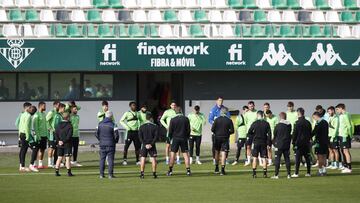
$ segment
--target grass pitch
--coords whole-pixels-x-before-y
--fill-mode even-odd
[[[139,167],[135,166],[133,157],[130,157],[129,166],[120,166],[122,154],[117,151],[116,158],[115,174],[117,178],[111,180],[107,179],[99,179],[98,168],[98,152],[84,152],[79,154],[79,162],[85,166],[78,168],[73,168],[74,177],[66,177],[66,169],[60,169],[62,177],[54,177],[54,169],[45,169],[37,173],[31,173],[19,174],[18,169],[18,153],[0,153],[0,202],[6,203],[11,202],[44,202],[48,203],[59,202],[144,202],[148,203],[203,202],[209,203],[214,202],[323,202],[360,202],[360,149],[352,149],[353,167],[353,173],[344,175],[337,170],[330,170],[327,177],[316,177],[316,168],[312,170],[313,178],[304,178],[305,168],[301,168],[301,177],[297,179],[286,179],[285,167],[282,167],[279,180],[266,179],[262,178],[262,168],[258,169],[258,179],[252,179],[251,167],[244,167],[243,164],[235,166],[227,166],[228,176],[221,176],[213,174],[213,166],[211,160],[209,147],[205,147],[202,151],[203,165],[192,165],[193,177],[185,177],[185,165],[174,166],[174,177],[165,177],[167,167],[164,162],[163,156],[159,156],[158,174],[160,178],[153,180],[151,172],[151,165],[147,164],[145,180],[139,180]],[[158,154],[163,154],[164,145],[158,144]],[[274,167],[269,168],[269,176],[274,175]],[[230,161],[234,154],[230,154]],[[26,164],[31,157],[27,157]]]

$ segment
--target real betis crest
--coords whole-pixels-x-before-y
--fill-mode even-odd
[[[11,47],[9,48],[0,48],[0,52],[8,61],[15,69],[30,55],[35,48],[22,48],[24,41],[23,39],[9,39],[11,40],[7,40],[7,44]]]

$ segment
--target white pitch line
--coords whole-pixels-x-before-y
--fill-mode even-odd
[[[54,175],[54,173],[44,172],[45,173],[39,172],[40,173],[34,172],[20,172],[18,173],[8,173],[0,174],[0,176],[14,176],[33,175]],[[76,172],[73,174],[78,175],[93,175],[91,174],[98,175],[99,173],[99,171],[89,171],[87,172]],[[122,171],[118,172],[114,172],[114,174],[137,174],[140,172],[138,171]],[[213,173],[213,170],[195,170],[197,171],[192,171],[193,174],[200,173]],[[252,169],[244,169],[242,170],[226,170],[226,172],[252,172]],[[338,173],[333,173],[336,174],[341,173],[341,171],[339,170],[327,170],[335,172],[338,171]],[[158,171],[158,174],[161,174],[163,172],[165,175],[166,171]],[[186,173],[174,171],[177,174],[184,174]],[[276,171],[273,169],[271,169],[267,171],[270,172]],[[352,170],[359,170],[360,168],[352,168]],[[300,171],[304,171],[307,169],[300,169]],[[262,168],[257,169],[260,171],[261,169]],[[316,170],[311,170],[314,171],[318,171]],[[106,169],[105,172],[107,172]]]

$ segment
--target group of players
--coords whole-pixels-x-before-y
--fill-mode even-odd
[[[350,151],[353,132],[350,115],[343,104],[339,104],[335,107],[329,107],[326,112],[319,104],[311,119],[305,117],[305,112],[303,108],[294,109],[294,102],[288,102],[287,111],[276,116],[271,112],[269,103],[265,103],[261,111],[255,110],[255,103],[251,100],[242,110],[236,118],[235,126],[230,118],[229,110],[223,105],[223,97],[218,97],[215,105],[211,110],[208,120],[211,126],[213,144],[212,148],[215,173],[226,176],[225,167],[228,162],[228,156],[230,148],[229,138],[235,131],[237,136],[237,146],[235,160],[231,165],[237,165],[240,161],[241,148],[245,147],[246,155],[245,166],[252,164],[254,179],[256,176],[257,162],[263,167],[263,176],[267,178],[267,167],[272,164],[272,154],[275,153],[275,174],[272,178],[279,179],[280,158],[284,156],[288,179],[299,177],[299,169],[304,157],[307,170],[306,176],[311,176],[311,166],[315,160],[313,154],[313,148],[317,157],[318,175],[322,176],[326,175],[326,169],[341,169],[343,173],[351,173],[351,158]],[[56,176],[60,176],[59,169],[64,157],[68,175],[72,176],[71,165],[82,166],[76,162],[79,142],[79,117],[76,112],[81,108],[72,101],[65,105],[57,101],[54,103],[54,109],[45,116],[46,106],[44,102],[40,102],[37,108],[29,103],[24,103],[24,110],[19,116],[16,123],[19,130],[20,160],[20,171],[36,171],[43,166],[42,161],[48,143],[48,166],[56,168]],[[194,163],[194,148],[196,148],[195,164],[202,164],[200,160],[200,152],[201,140],[206,119],[199,106],[195,106],[193,112],[187,116],[183,115],[182,109],[175,102],[171,102],[169,109],[164,112],[160,119],[160,123],[166,130],[166,146],[165,150],[166,164],[169,165],[168,176],[172,176],[176,156],[176,163],[180,164],[179,152],[183,155],[186,168],[186,175],[191,176],[190,165]],[[144,178],[145,161],[148,153],[152,159],[154,179],[156,178],[157,152],[155,144],[159,131],[146,107],[142,106],[140,111],[137,111],[137,105],[134,101],[129,103],[130,110],[124,113],[120,120],[120,124],[127,130],[124,148],[123,165],[128,165],[127,158],[129,146],[134,143],[136,159],[136,164],[140,166],[140,178]],[[111,115],[111,119],[116,126],[115,120],[110,111],[108,101],[103,101],[101,110],[97,114],[99,125],[103,122],[107,114]],[[295,173],[291,176],[290,163],[290,148],[294,149],[295,161]],[[32,150],[32,154],[29,168],[25,168],[25,156],[29,146]],[[330,159],[331,165],[326,161]],[[38,159],[38,165],[34,162]],[[53,160],[57,160],[55,166]]]
[[[73,176],[71,169],[71,165],[76,166],[82,166],[77,162],[77,158],[79,143],[79,126],[80,118],[77,114],[80,107],[76,105],[74,101],[64,104],[54,100],[53,105],[53,109],[46,114],[46,102],[39,102],[37,107],[28,102],[23,103],[23,110],[17,118],[15,124],[19,132],[19,145],[20,149],[19,156],[20,165],[19,170],[21,172],[38,172],[38,169],[46,168],[48,167],[55,168],[57,176],[60,176],[59,172],[59,168],[64,165],[63,162],[65,159],[65,164],[68,171],[68,176]],[[25,167],[25,158],[29,147],[32,150],[30,163],[29,167]],[[46,167],[43,163],[44,154],[48,147],[48,164]],[[72,162],[70,159],[72,156]]]

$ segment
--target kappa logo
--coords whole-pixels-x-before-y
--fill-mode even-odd
[[[246,65],[245,61],[243,61],[243,53],[242,44],[232,44],[228,50],[228,54],[229,54],[230,61],[226,61],[226,65]]]
[[[22,48],[24,41],[23,39],[14,39],[10,40],[7,40],[7,44],[11,47],[9,48],[0,48],[0,52],[8,61],[15,69],[33,52],[35,48]]]
[[[359,66],[360,62],[360,55],[357,60],[351,65],[353,66]]]
[[[263,56],[259,62],[254,65],[257,66],[263,66],[263,64],[266,60],[268,62],[270,66],[275,66],[278,62],[279,66],[285,66],[289,60],[294,66],[297,66],[298,64],[293,58],[291,54],[287,52],[283,43],[280,43],[278,46],[278,51],[276,51],[274,43],[269,43],[267,51],[263,53]]]
[[[117,48],[116,44],[106,44],[102,50],[103,57],[103,61],[99,63],[101,64],[99,65],[106,66],[111,66],[120,65],[120,63],[121,62],[117,61]]]
[[[342,66],[348,65],[341,59],[340,54],[335,52],[333,47],[330,43],[326,45],[326,52],[324,51],[322,43],[318,43],[316,49],[316,51],[312,53],[311,58],[303,65],[306,66],[310,66],[314,60],[319,66],[322,66],[326,64],[328,66],[333,66],[337,60],[338,61],[339,61]]]

